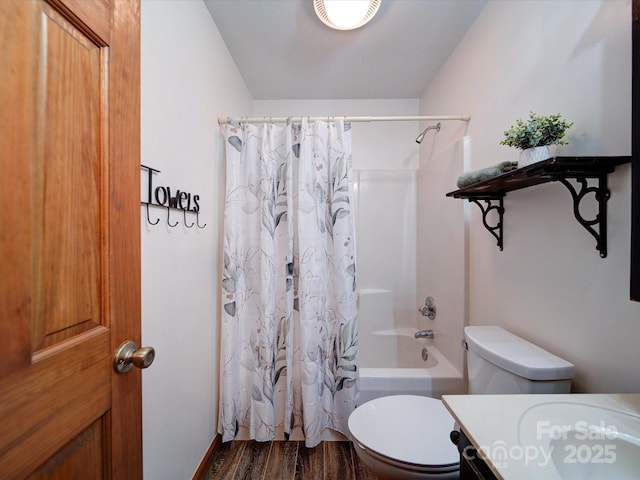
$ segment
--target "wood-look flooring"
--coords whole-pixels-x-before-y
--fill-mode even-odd
[[[245,441],[233,441],[220,445],[194,480],[301,480],[377,480],[376,476],[361,462],[350,441],[331,441],[321,442],[316,448],[306,448],[303,441],[279,441],[267,442]]]

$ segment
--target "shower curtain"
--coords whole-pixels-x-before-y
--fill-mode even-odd
[[[308,447],[317,446],[326,428],[348,434],[347,419],[356,405],[358,388],[354,224],[352,214],[351,125],[341,120],[311,122],[303,119],[299,124],[241,124],[233,121],[223,126],[226,150],[226,187],[224,229],[224,267],[222,285],[221,373],[219,428],[225,442],[234,438],[240,427],[248,428],[250,438],[260,441],[273,440],[277,431],[282,431],[287,439],[295,427],[301,427]]]

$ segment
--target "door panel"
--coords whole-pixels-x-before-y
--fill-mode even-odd
[[[127,478],[141,478],[141,403],[140,372],[136,369],[125,375],[115,374],[112,365],[115,348],[125,339],[140,343],[139,168],[139,3],[135,0],[71,0],[46,2],[39,0],[1,0],[0,5],[0,36],[6,58],[0,65],[0,228],[0,423],[0,478]]]
[[[90,470],[98,473],[104,471],[103,460],[103,420],[99,419],[67,445],[59,451],[32,475],[28,480],[58,480],[81,479],[86,478],[87,465],[91,466]]]
[[[33,291],[40,294],[33,304],[32,347],[36,350],[52,346],[85,330],[98,327],[102,322],[104,306],[101,300],[101,266],[107,263],[102,238],[101,220],[108,205],[104,197],[107,159],[102,143],[106,123],[103,118],[108,114],[108,108],[103,108],[107,85],[103,80],[107,47],[101,48],[51,7],[43,4],[39,56],[41,64],[38,90],[36,144],[41,146],[43,155],[36,155],[34,171],[43,173],[33,179],[32,202],[32,258],[34,285]]]
[[[111,358],[107,334],[103,334],[87,340],[82,335],[59,353],[37,363],[25,373],[19,372],[3,380],[0,391],[5,391],[5,386],[10,385],[13,394],[4,400],[0,416],[3,427],[2,455],[0,459],[0,472],[9,476],[2,478],[26,478],[33,469],[55,454],[58,450],[74,440],[77,434],[108,410],[110,404],[109,365]],[[89,350],[104,352],[102,356],[93,355],[90,366],[77,361],[76,354],[82,354]],[[103,478],[102,472],[88,471],[83,478]]]

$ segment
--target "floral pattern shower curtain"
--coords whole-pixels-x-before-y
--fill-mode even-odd
[[[261,441],[272,440],[279,429],[287,436],[297,427],[301,427],[308,447],[317,446],[326,428],[348,434],[347,419],[356,405],[358,388],[354,224],[352,214],[351,125],[340,120],[333,122],[309,122],[304,118],[300,124],[242,124],[232,122],[223,126],[227,165],[224,231],[224,268],[222,286],[221,381],[219,429],[224,441],[232,440],[240,427],[247,427],[251,438]]]

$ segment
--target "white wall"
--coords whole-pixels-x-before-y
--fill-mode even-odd
[[[453,311],[462,316],[453,320],[459,343],[462,322],[501,325],[576,364],[578,370],[573,391],[598,392],[627,392],[640,390],[639,350],[636,345],[640,336],[640,304],[628,300],[630,252],[630,165],[624,165],[609,176],[610,199],[608,203],[608,258],[600,259],[593,238],[574,219],[569,191],[556,182],[510,193],[505,198],[504,251],[499,251],[492,236],[482,227],[480,211],[474,204],[469,207],[468,239],[465,234],[463,201],[444,197],[444,193],[455,189],[456,178],[463,171],[462,136],[469,135],[471,170],[506,160],[517,160],[518,150],[499,145],[504,130],[532,110],[539,114],[559,113],[575,123],[568,135],[570,145],[560,148],[559,155],[630,155],[631,145],[631,2],[626,0],[532,1],[491,1],[421,97],[421,114],[444,113],[469,113],[473,117],[467,126],[453,125],[443,131],[436,149],[424,146],[420,158],[429,158],[430,169],[420,176],[419,192],[426,192],[420,201],[419,224],[430,224],[436,217],[445,230],[432,242],[427,229],[419,230],[419,290],[434,291],[446,269],[439,266],[434,277],[429,274],[432,248],[437,248],[455,270],[457,296],[442,295],[438,312]],[[466,285],[468,289],[468,311],[460,311]],[[446,244],[456,248],[441,250]]]
[[[159,225],[148,225],[142,208],[142,343],[155,347],[157,356],[153,366],[143,372],[143,435],[144,477],[153,480],[167,480],[191,478],[215,436],[218,404],[219,278],[220,231],[224,193],[224,167],[223,146],[216,119],[229,114],[246,115],[250,113],[252,99],[207,10],[201,0],[161,1],[143,0],[141,17],[142,69],[141,129],[142,163],[162,171],[154,179],[154,185],[164,185],[200,195],[201,216],[200,224],[206,223],[205,229],[185,228],[180,217],[172,212],[172,222],[179,219],[180,225],[174,228],[166,227],[166,211],[151,209],[152,219],[161,218]]]

